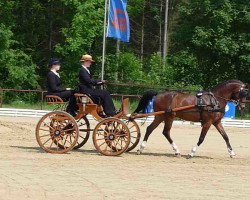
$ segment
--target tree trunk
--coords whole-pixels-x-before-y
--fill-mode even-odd
[[[161,0],[160,5],[161,3],[160,8],[160,23],[159,38],[159,52],[161,59],[163,55],[162,54],[162,17],[161,19],[162,15],[163,8],[163,4],[162,0]]]
[[[164,65],[166,64],[166,60],[167,52],[168,48],[167,50],[167,46],[168,30],[168,12],[169,0],[166,0],[165,13],[165,24],[164,37],[164,41],[163,56],[163,61]]]
[[[49,39],[48,43],[49,55],[51,58],[52,54],[52,42],[53,38],[52,40],[53,34],[53,26],[52,28],[53,24],[53,16],[52,18],[53,6],[51,1],[49,4],[49,10],[48,8],[49,12],[48,14],[49,26]]]
[[[145,19],[145,1],[143,1],[143,5],[142,18],[141,34],[141,63],[143,63],[144,55],[144,37],[145,37],[144,33]]]

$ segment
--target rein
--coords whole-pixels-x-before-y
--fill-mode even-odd
[[[217,97],[224,100],[229,102],[233,102],[236,106],[240,105],[240,103],[244,103],[246,102],[241,102],[241,99],[236,100],[232,99],[225,98],[221,96],[215,95]],[[244,84],[242,85],[241,86],[241,87],[239,91],[240,95],[241,93],[242,92],[246,92],[249,90],[247,89],[246,89]]]
[[[235,100],[222,97],[223,96],[213,95],[219,98],[229,102],[233,102],[234,104],[238,105],[240,101],[239,100]]]

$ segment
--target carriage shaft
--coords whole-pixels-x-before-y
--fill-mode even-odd
[[[131,116],[130,118],[132,119],[143,118],[151,116],[163,115],[161,114],[176,112],[186,110],[192,109],[196,107],[196,105],[190,105],[188,106],[184,106],[175,108],[165,111],[160,111],[144,114],[136,114]]]

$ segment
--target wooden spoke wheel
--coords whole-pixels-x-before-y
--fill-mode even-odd
[[[77,120],[78,130],[79,128],[79,135],[78,140],[75,147],[74,148],[74,149],[78,149],[80,148],[88,141],[90,133],[90,124],[86,116],[82,117],[81,119]]]
[[[134,121],[127,120],[126,122],[125,120],[125,123],[129,129],[130,133],[130,144],[127,150],[125,151],[128,152],[134,149],[138,144],[140,140],[141,136],[140,128],[139,128],[138,124]]]
[[[126,151],[130,143],[130,133],[128,128],[126,124],[120,120],[116,118],[107,118],[98,123],[93,132],[93,141],[94,145],[98,152],[99,152],[104,155],[109,156],[116,156],[121,154]]]
[[[47,152],[52,153],[56,153],[58,154],[65,153],[73,149],[76,144],[78,140],[78,128],[77,124],[72,116],[65,112],[61,111],[54,111],[47,114],[41,118],[37,125],[36,130],[36,138],[39,145],[39,146]]]

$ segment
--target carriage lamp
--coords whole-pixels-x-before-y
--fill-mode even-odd
[[[83,111],[85,111],[86,105],[88,103],[88,99],[87,96],[83,96],[82,95],[81,100],[83,104]]]
[[[82,96],[81,100],[83,104],[87,104],[88,103],[88,99],[87,96]]]

